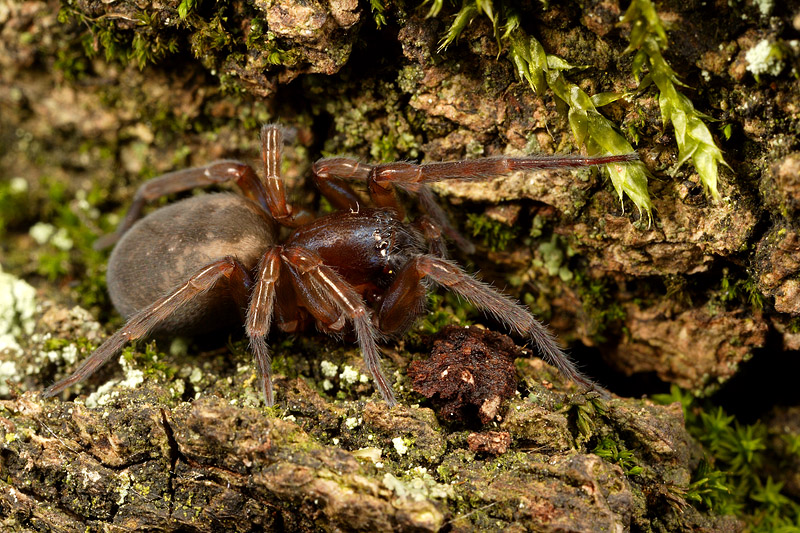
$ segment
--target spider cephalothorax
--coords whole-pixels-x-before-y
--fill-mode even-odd
[[[518,335],[534,342],[542,355],[568,377],[589,388],[592,384],[563,352],[545,327],[523,306],[466,273],[459,265],[445,257],[443,234],[452,238],[467,252],[472,245],[451,226],[434,200],[428,184],[444,180],[486,179],[520,170],[622,163],[636,159],[636,154],[597,157],[547,156],[489,158],[419,165],[406,162],[370,165],[343,158],[321,159],[311,169],[320,191],[341,211],[315,219],[310,213],[288,204],[280,172],[282,138],[280,126],[266,125],[262,130],[263,181],[248,164],[228,160],[166,174],[142,185],[118,231],[97,241],[100,248],[119,241],[108,264],[108,285],[113,303],[128,322],[112,335],[69,376],[48,388],[43,395],[48,398],[90,375],[121,350],[126,343],[157,333],[204,332],[243,321],[256,362],[267,405],[273,404],[269,353],[265,339],[273,324],[284,332],[298,332],[311,322],[327,333],[338,335],[352,329],[377,388],[387,404],[396,404],[394,394],[380,367],[377,339],[402,334],[423,311],[426,294],[432,284],[444,286],[489,313]],[[145,203],[167,194],[234,180],[243,194],[219,193],[193,197],[157,210],[137,222]],[[411,223],[405,222],[402,207],[395,195],[395,186],[418,196],[427,215]],[[364,182],[377,208],[366,209],[359,206],[359,198],[344,179]],[[278,226],[294,228],[292,234],[281,243]]]

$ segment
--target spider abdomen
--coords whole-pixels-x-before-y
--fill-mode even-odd
[[[203,267],[215,260],[230,256],[238,260],[250,274],[268,247],[276,243],[275,225],[265,217],[262,209],[248,198],[228,193],[219,193],[192,197],[158,209],[139,221],[124,234],[114,249],[108,264],[107,283],[112,302],[118,311],[127,318],[170,292]],[[241,321],[241,311],[233,300],[227,282],[223,279],[211,290],[187,303],[160,325],[155,332],[193,333],[222,328]]]

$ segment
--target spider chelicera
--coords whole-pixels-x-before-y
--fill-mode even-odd
[[[559,156],[501,157],[422,164],[403,162],[371,165],[345,158],[328,158],[317,161],[311,169],[319,190],[339,211],[314,219],[310,212],[289,205],[280,172],[283,138],[280,126],[266,124],[261,133],[264,180],[260,179],[251,166],[231,159],[166,174],[141,185],[119,230],[98,240],[99,248],[117,243],[108,264],[107,279],[111,301],[128,322],[104,341],[71,375],[49,387],[42,395],[49,398],[91,375],[130,342],[156,334],[194,334],[243,322],[256,363],[266,405],[274,404],[267,337],[273,323],[285,333],[299,332],[313,321],[322,332],[342,336],[351,327],[378,391],[389,406],[396,403],[393,390],[380,368],[377,340],[403,334],[423,311],[430,284],[442,285],[492,315],[520,337],[534,342],[541,354],[567,377],[586,387],[594,387],[558,345],[550,332],[525,307],[464,271],[457,263],[445,257],[444,234],[468,252],[473,246],[456,232],[436,202],[428,184],[440,181],[485,179],[525,170],[623,163],[637,159],[636,154],[591,157]],[[139,220],[144,204],[165,195],[234,180],[243,194],[219,193],[196,196],[165,206]],[[409,224],[394,191],[398,188],[418,197],[426,215]],[[346,180],[365,183],[376,208],[364,208]],[[292,232],[282,243],[279,238],[279,226],[292,228]]]

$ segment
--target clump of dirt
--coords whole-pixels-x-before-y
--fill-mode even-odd
[[[467,441],[470,451],[495,455],[501,455],[507,452],[510,446],[512,441],[510,433],[505,431],[490,431],[483,433],[473,433],[469,434]]]
[[[439,415],[448,420],[471,422],[477,416],[483,425],[499,417],[503,401],[514,395],[517,383],[514,361],[521,351],[508,336],[477,328],[463,328],[451,326],[441,330],[434,340],[432,354],[427,361],[413,361],[408,370],[415,391],[433,400]]]

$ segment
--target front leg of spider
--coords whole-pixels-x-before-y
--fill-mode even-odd
[[[291,275],[291,279],[298,299],[323,327],[328,327],[333,334],[340,332],[346,320],[352,323],[366,366],[383,398],[390,407],[397,403],[393,390],[380,367],[380,358],[377,342],[378,335],[373,324],[372,315],[359,293],[330,267],[324,264],[322,258],[313,251],[297,246],[287,246],[280,255]]]
[[[273,406],[274,400],[271,372],[271,359],[265,338],[270,329],[275,306],[277,284],[280,277],[281,267],[280,247],[276,246],[267,252],[258,265],[258,271],[246,317],[245,328],[246,334],[250,341],[250,347],[255,359],[259,377],[261,389],[267,406]]]
[[[401,270],[387,292],[379,314],[380,329],[385,332],[400,331],[407,326],[411,317],[409,312],[418,312],[424,302],[424,280],[428,279],[454,292],[502,323],[518,336],[533,341],[542,356],[568,378],[586,388],[596,390],[605,396],[607,392],[597,386],[579,371],[576,365],[559,346],[550,331],[519,303],[495,290],[487,284],[477,280],[451,261],[430,255],[418,255],[410,260]]]

